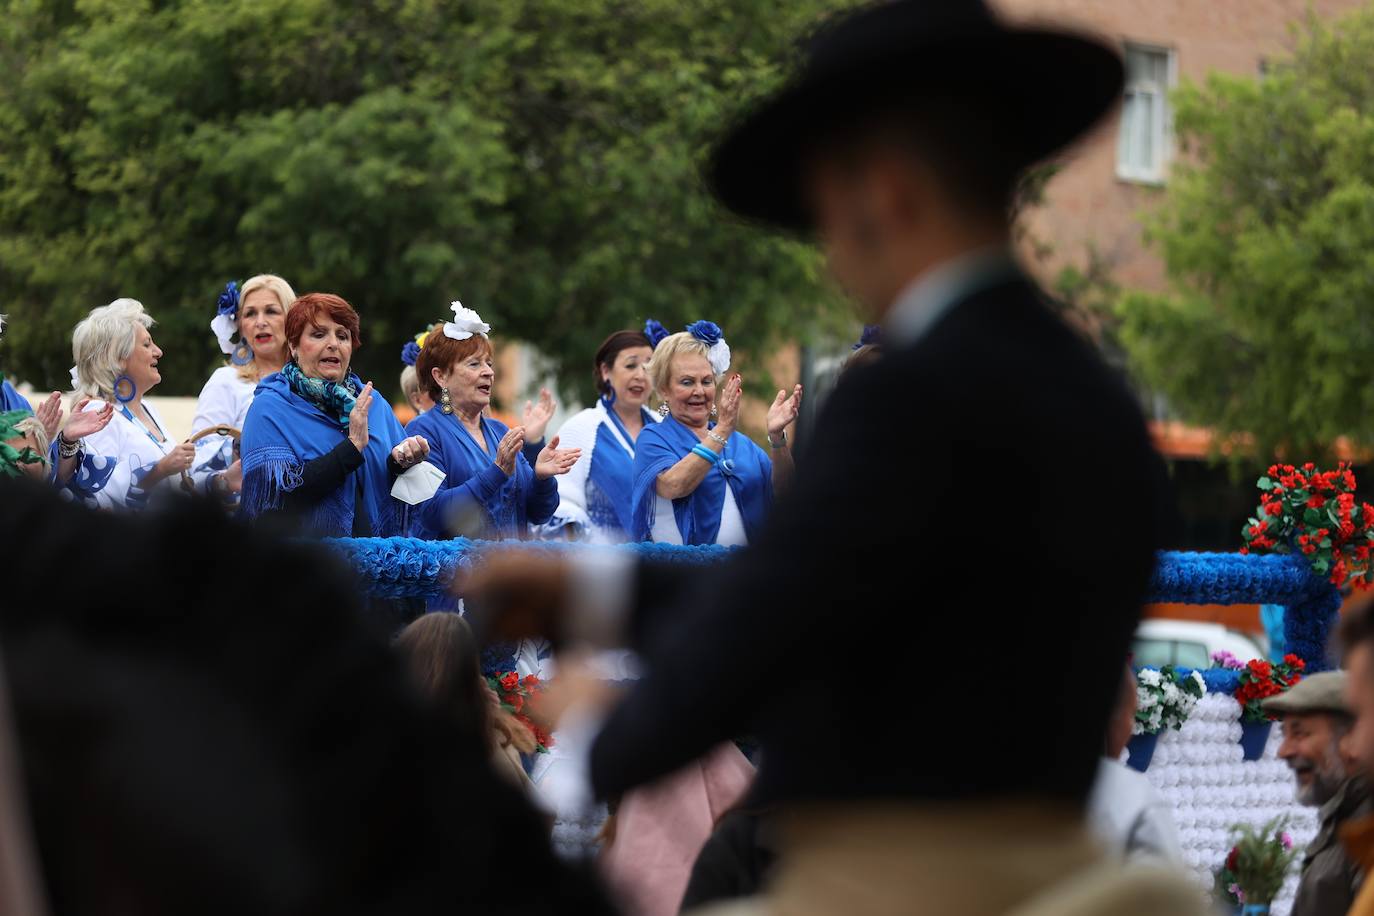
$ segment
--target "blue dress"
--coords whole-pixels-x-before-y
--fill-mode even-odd
[[[494,461],[500,441],[509,430],[505,424],[485,416],[480,422],[487,450],[483,451],[456,417],[433,408],[410,422],[405,434],[424,437],[430,445],[428,461],[445,473],[445,479],[433,497],[410,510],[410,536],[428,539],[441,539],[456,536],[485,539],[523,539],[529,536],[529,526],[547,523],[558,504],[558,488],[554,478],[536,480],[533,467],[522,453],[516,455],[516,471],[508,477]]]

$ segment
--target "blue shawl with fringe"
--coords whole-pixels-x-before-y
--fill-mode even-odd
[[[248,519],[281,508],[283,496],[299,486],[304,465],[336,448],[348,432],[336,419],[293,392],[283,374],[272,374],[258,385],[242,431],[242,468],[244,477],[239,512]],[[392,482],[386,465],[391,450],[406,437],[387,400],[376,395],[369,410],[369,440],[363,466],[349,474],[342,486],[313,508],[306,520],[311,531],[322,536],[351,536],[353,528],[356,486],[361,481],[373,537],[404,535],[404,505],[389,494]],[[356,390],[362,387],[356,376],[350,378]]]
[[[733,494],[744,523],[746,534],[751,543],[756,539],[772,503],[771,458],[749,438],[737,432],[729,437],[718,464],[712,467],[692,494],[672,501],[675,520],[684,544],[696,546],[714,544],[718,536],[727,485]],[[701,441],[693,431],[670,416],[659,423],[644,428],[636,443],[631,535],[635,541],[650,540],[657,501],[656,482],[658,476],[679,462]]]

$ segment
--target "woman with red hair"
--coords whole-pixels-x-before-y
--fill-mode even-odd
[[[243,484],[241,511],[249,518],[280,510],[304,519],[309,530],[323,536],[392,536],[404,533],[404,504],[390,495],[395,477],[427,456],[428,444],[420,437],[407,438],[386,401],[373,396],[371,383],[364,385],[351,369],[351,353],[361,345],[358,313],[344,300],[332,294],[312,293],[299,298],[286,317],[285,332],[290,358],[280,372],[260,382],[243,428],[242,451]]]
[[[494,379],[493,351],[487,336],[490,327],[473,311],[453,302],[454,319],[430,332],[415,364],[420,384],[438,406],[413,420],[406,431],[423,437],[431,445],[430,461],[446,474],[438,493],[412,513],[411,532],[416,537],[435,539],[456,535],[492,539],[528,537],[530,525],[547,523],[559,503],[556,475],[566,474],[581,455],[578,449],[559,449],[557,436],[530,460],[523,453],[528,431],[524,425],[511,428],[487,416]]]

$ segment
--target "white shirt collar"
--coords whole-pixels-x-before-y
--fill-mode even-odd
[[[1018,273],[1019,269],[1009,249],[1000,244],[975,250],[946,261],[925,272],[908,284],[888,311],[883,322],[883,343],[892,347],[904,347],[915,343],[954,305],[977,292]]]

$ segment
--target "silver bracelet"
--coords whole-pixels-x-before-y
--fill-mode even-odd
[[[708,431],[707,435],[711,439],[722,445],[728,445],[728,440],[718,435],[713,431]]]
[[[80,439],[74,440],[68,440],[63,434],[59,433],[59,441],[58,446],[59,458],[64,460],[75,457],[82,451],[82,443]]]

